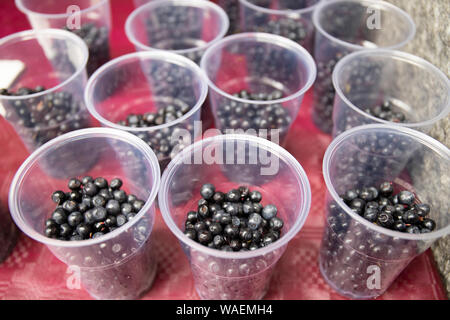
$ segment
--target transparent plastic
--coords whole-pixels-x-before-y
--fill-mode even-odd
[[[223,8],[229,18],[230,22],[230,28],[229,26],[228,34],[234,34],[240,32],[240,11],[239,0],[217,0],[216,3]]]
[[[88,58],[88,49],[80,38],[67,31],[54,29],[36,31],[32,30],[16,33],[0,39],[0,60],[23,63],[24,68],[18,77],[14,80],[9,88],[3,88],[15,93],[21,88],[27,87],[33,89],[42,85],[46,90],[31,94],[21,95],[8,95],[0,94],[0,105],[5,109],[5,117],[12,125],[28,149],[32,151],[53,138],[70,131],[90,126],[90,119],[83,100],[83,95],[87,79],[85,68]],[[4,74],[6,77],[15,75]]]
[[[284,37],[265,33],[243,33],[228,37],[210,47],[205,54],[201,62],[201,68],[205,72],[210,90],[209,99],[215,121],[216,128],[224,132],[228,129],[253,130],[258,134],[276,142],[284,143],[290,127],[297,116],[305,93],[314,83],[316,75],[316,69],[314,61],[310,54],[298,44]],[[282,97],[274,100],[253,100],[241,99],[234,95],[244,89],[252,94],[270,94],[275,91],[280,92]]]
[[[158,51],[148,51],[125,55],[111,61],[99,69],[89,80],[85,93],[85,99],[88,110],[103,126],[130,132],[142,138],[155,152],[160,163],[162,172],[173,156],[200,136],[202,132],[202,127],[200,122],[201,112],[201,107],[206,98],[208,88],[201,70],[195,63],[184,57],[176,54]],[[130,114],[144,114],[150,112],[154,113],[171,105],[181,108],[186,108],[187,112],[179,118],[164,124],[148,127],[131,127],[117,123],[126,120]]]
[[[375,50],[355,52],[345,57],[337,64],[333,73],[333,83],[336,93],[333,116],[333,133],[334,137],[349,129],[360,125],[374,123],[389,123],[411,128],[427,133],[431,130],[434,124],[445,117],[450,113],[450,82],[444,73],[428,62],[411,54],[391,50],[375,49]],[[374,111],[388,101],[392,106],[393,113],[399,112],[405,119],[395,117],[397,122],[389,122],[374,116]]]
[[[160,169],[155,155],[149,147],[140,139],[131,134],[118,130],[106,128],[91,128],[68,133],[51,141],[34,152],[21,166],[15,176],[10,188],[9,205],[12,217],[20,229],[31,238],[46,245],[52,253],[69,267],[72,273],[79,272],[81,283],[91,296],[97,299],[134,299],[139,297],[151,287],[156,273],[156,262],[153,251],[151,236],[155,215],[155,200],[160,184]],[[87,175],[97,177],[101,176],[109,180],[117,177],[123,180],[123,190],[145,201],[145,205],[135,218],[121,227],[96,239],[77,241],[64,241],[47,238],[43,233],[45,220],[49,218],[56,205],[51,200],[52,193],[56,190],[67,190],[67,181],[73,177],[82,177]],[[51,161],[65,171],[66,175],[56,179],[47,175],[40,165],[42,161],[46,162]],[[68,152],[77,154],[76,162],[68,163],[66,157]]]
[[[338,136],[329,146],[323,159],[323,173],[327,188],[326,203],[326,222],[320,252],[320,271],[332,288],[342,295],[358,299],[374,298],[384,293],[403,270],[413,259],[430,247],[432,243],[450,233],[450,205],[448,201],[448,192],[450,185],[450,152],[448,148],[432,138],[418,131],[397,126],[376,124],[370,124],[351,129]],[[394,193],[405,190],[413,191],[418,202],[430,204],[431,208],[430,216],[438,225],[432,233],[415,234],[403,233],[381,227],[366,220],[350,209],[339,196],[347,190],[371,186],[378,186],[385,181],[393,182]]]
[[[241,28],[243,32],[263,32],[275,34],[283,36],[300,44],[310,52],[313,53],[314,31],[314,26],[312,20],[312,15],[315,8],[321,0],[239,0],[242,20],[241,21]]]
[[[33,29],[37,30],[50,28],[63,29],[68,29],[80,36],[85,42],[89,49],[90,55],[89,61],[87,65],[87,70],[89,75],[93,73],[96,69],[110,59],[110,53],[109,36],[111,28],[111,21],[110,0],[105,0],[15,0],[17,8],[26,15]]]
[[[227,16],[221,7],[209,1],[199,0],[156,0],[139,7],[129,16],[126,22],[125,29],[129,41],[134,44],[136,51],[159,50],[170,51],[184,56],[198,63],[206,49],[216,42],[223,38],[227,32],[229,27],[229,21]]]
[[[201,299],[228,300],[242,299],[242,300],[263,298],[269,287],[271,276],[288,243],[301,229],[309,212],[311,201],[310,185],[303,169],[294,157],[281,147],[264,139],[247,135],[220,135],[199,141],[182,151],[169,165],[162,177],[162,184],[158,198],[160,208],[165,222],[178,239],[189,260],[195,283],[196,290]],[[262,194],[262,204],[275,204],[281,218],[285,223],[279,240],[268,246],[254,251],[228,252],[209,248],[191,240],[183,234],[187,211],[197,208],[197,202],[201,197],[199,191],[204,183],[213,183],[217,190],[227,191],[241,185],[246,185],[252,190],[259,190]]]
[[[315,37],[315,59],[318,71],[318,77],[314,87],[314,94],[312,114],[312,118],[317,127],[324,132],[331,133],[333,125],[332,120],[333,105],[335,93],[332,82],[332,72],[338,61],[346,55],[358,50],[379,48],[392,49],[402,48],[415,36],[415,24],[409,15],[400,9],[385,1],[371,0],[336,0],[334,1],[323,1],[318,4],[313,14],[313,22],[316,30]]]

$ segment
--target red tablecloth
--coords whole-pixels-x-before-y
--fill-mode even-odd
[[[315,128],[310,119],[311,91],[306,96],[298,116],[290,132],[286,149],[293,154],[305,169],[310,180],[312,191],[312,207],[305,225],[296,237],[291,241],[285,254],[278,264],[266,299],[344,299],[331,289],[320,275],[318,264],[318,255],[323,223],[325,186],[322,178],[321,167],[323,154],[331,140],[330,136],[323,134]],[[0,299],[91,299],[85,290],[71,290],[66,287],[66,280],[69,275],[64,264],[58,260],[42,245],[22,234],[18,243],[11,255],[0,267]],[[153,286],[143,299],[199,299],[195,292],[188,262],[177,241],[165,225],[159,213],[155,229],[159,261],[158,273]],[[411,263],[390,288],[380,299],[447,299],[430,251],[427,251]],[[5,204],[9,186],[15,172],[20,164],[27,156],[27,152],[9,124],[0,116],[0,201]],[[113,18],[112,43],[112,57],[135,51],[126,38],[123,27],[127,16],[133,9],[132,0],[112,0]],[[25,16],[16,9],[13,0],[2,0],[0,4],[0,37],[30,28]]]

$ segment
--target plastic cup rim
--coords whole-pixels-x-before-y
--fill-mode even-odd
[[[313,12],[320,2],[325,1],[323,0],[319,0],[314,4],[305,8],[301,9],[272,9],[263,7],[250,2],[249,0],[239,0],[240,4],[248,7],[256,11],[264,12],[265,13],[275,15],[286,15],[286,16],[294,14],[303,14]]]
[[[387,2],[375,0],[335,0],[331,1],[324,1],[320,2],[314,11],[312,19],[314,26],[318,32],[329,40],[339,44],[340,45],[349,48],[353,50],[358,50],[367,49],[366,47],[348,42],[342,40],[338,38],[333,36],[323,29],[319,21],[319,16],[322,10],[328,6],[332,5],[336,3],[350,2],[362,4],[368,4],[381,7],[384,7],[393,12],[403,17],[409,26],[409,33],[404,40],[392,45],[386,46],[379,46],[379,48],[389,49],[393,49],[400,48],[404,46],[414,38],[416,31],[416,26],[413,20],[410,15],[403,10],[392,4]]]
[[[154,0],[135,9],[127,18],[125,25],[125,32],[127,37],[130,42],[141,50],[148,51],[155,51],[170,52],[183,55],[204,50],[224,37],[228,31],[230,23],[227,15],[222,8],[213,2],[201,0]],[[186,49],[174,50],[166,50],[160,49],[146,45],[136,39],[131,24],[141,13],[147,10],[151,10],[157,7],[165,7],[174,6],[197,7],[203,10],[207,8],[212,10],[219,15],[221,22],[222,22],[220,32],[212,40],[201,46]]]
[[[440,142],[425,134],[413,129],[391,125],[379,124],[370,124],[353,128],[337,136],[331,143],[327,149],[324,156],[322,169],[327,191],[331,195],[333,199],[345,213],[370,230],[380,233],[393,238],[397,238],[406,240],[423,241],[431,241],[445,236],[450,234],[450,224],[438,230],[429,233],[419,234],[414,234],[404,233],[388,229],[374,224],[355,213],[347,206],[336,191],[331,180],[329,169],[331,159],[338,147],[350,137],[356,136],[362,132],[377,131],[384,130],[387,132],[404,134],[435,151],[442,153],[450,162],[450,150]]]
[[[208,48],[201,59],[200,66],[204,74],[209,87],[217,93],[231,100],[246,104],[261,105],[281,104],[298,98],[305,94],[313,85],[316,79],[317,70],[315,62],[313,58],[305,48],[293,41],[284,37],[267,33],[250,32],[228,36]],[[220,46],[228,45],[229,43],[242,41],[243,39],[252,40],[255,42],[264,42],[286,48],[296,52],[297,56],[301,56],[309,68],[309,72],[307,80],[304,86],[296,92],[288,96],[281,99],[266,101],[258,101],[238,98],[217,87],[207,74],[207,61],[210,55],[213,55],[215,49]]]
[[[416,128],[430,126],[443,118],[450,113],[450,81],[441,70],[429,62],[419,57],[405,52],[386,49],[372,49],[370,50],[362,50],[354,52],[346,56],[339,61],[333,71],[332,78],[334,88],[339,97],[351,108],[358,113],[371,120],[378,123],[390,124],[403,127]],[[432,118],[424,121],[411,123],[395,123],[380,119],[365,112],[352,103],[343,92],[339,84],[339,79],[340,73],[347,63],[350,63],[354,59],[365,56],[382,57],[386,59],[390,59],[397,58],[402,59],[402,63],[418,66],[432,72],[435,76],[440,78],[447,88],[447,97],[441,112]]]
[[[48,28],[50,29],[32,30],[28,30],[15,33],[0,39],[0,46],[7,44],[11,41],[18,40],[17,42],[32,40],[39,40],[39,36],[51,36],[47,38],[55,38],[60,35],[60,39],[68,38],[80,47],[83,53],[83,60],[81,64],[71,76],[57,85],[53,87],[37,93],[27,95],[15,96],[0,95],[0,99],[7,100],[22,100],[40,97],[56,91],[64,87],[78,77],[81,73],[85,71],[89,56],[89,52],[88,48],[82,39],[70,32],[64,30]]]
[[[219,258],[234,259],[247,259],[262,256],[281,248],[289,243],[296,234],[300,231],[304,224],[310,211],[311,203],[311,192],[309,180],[303,168],[300,164],[289,152],[278,145],[263,138],[242,134],[228,134],[226,135],[219,135],[207,138],[190,145],[175,156],[169,164],[163,174],[158,199],[159,205],[163,219],[170,230],[182,243],[188,246],[193,250]],[[193,150],[211,142],[226,141],[244,141],[257,143],[259,148],[263,147],[268,151],[274,154],[282,160],[290,165],[297,175],[298,181],[302,188],[302,194],[303,204],[300,208],[300,212],[295,222],[289,231],[278,240],[269,246],[252,251],[242,252],[225,252],[218,250],[209,248],[188,238],[178,227],[169,211],[167,196],[169,186],[169,182],[173,176],[179,163],[187,156],[191,155]]]
[[[27,15],[32,15],[37,16],[49,19],[66,18],[72,15],[71,14],[65,13],[42,13],[34,11],[29,9],[23,4],[23,0],[15,0],[16,7],[23,13]],[[99,0],[98,3],[86,8],[79,11],[80,14],[83,14],[87,12],[93,11],[110,2],[108,1],[110,0]]]
[[[35,240],[48,246],[69,248],[84,247],[99,244],[105,242],[114,238],[137,223],[151,208],[156,202],[156,198],[160,185],[160,167],[156,156],[150,147],[142,140],[130,133],[109,128],[89,128],[70,132],[51,140],[37,149],[24,161],[15,174],[10,187],[8,198],[8,202],[12,217],[16,225],[28,236]],[[117,229],[98,238],[78,241],[65,241],[49,238],[38,232],[26,224],[18,208],[17,189],[33,165],[39,161],[39,157],[51,147],[64,144],[70,142],[88,138],[102,138],[100,137],[114,138],[130,144],[139,149],[145,155],[151,166],[154,184],[143,208],[136,215],[133,219]]]
[[[103,65],[92,74],[87,83],[84,96],[86,107],[89,113],[103,125],[112,128],[130,132],[146,132],[159,130],[179,124],[188,119],[200,109],[206,99],[208,93],[208,89],[204,75],[200,68],[192,61],[185,57],[174,53],[158,51],[143,51],[141,52],[136,52],[124,55],[110,61]],[[98,112],[92,101],[92,96],[99,77],[103,75],[103,73],[125,61],[131,61],[135,59],[144,60],[148,59],[153,60],[159,60],[162,62],[176,63],[183,67],[189,68],[199,79],[201,93],[196,103],[186,114],[179,118],[168,123],[156,126],[138,128],[134,128],[117,124],[105,118],[101,115]]]

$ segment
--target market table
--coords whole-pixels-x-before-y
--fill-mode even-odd
[[[323,155],[331,140],[330,136],[322,133],[312,124],[310,115],[312,89],[306,95],[298,116],[291,129],[287,141],[286,149],[293,154],[304,168],[310,180],[312,193],[312,207],[305,225],[291,242],[276,268],[266,299],[345,299],[330,288],[320,274],[318,264],[318,255],[323,226],[325,186],[321,173]],[[67,266],[55,258],[45,246],[21,234],[18,243],[10,256],[0,267],[0,299],[92,299],[85,290],[67,289],[66,282],[68,277]],[[158,261],[158,272],[153,286],[143,299],[198,299],[194,286],[188,261],[176,239],[165,225],[159,212],[154,231]],[[430,249],[413,261],[402,273],[385,294],[378,298],[382,300],[403,299],[428,299],[437,300],[447,298]],[[0,116],[0,201],[6,210],[8,189],[16,170],[25,159],[28,153],[17,135],[4,118]],[[134,51],[132,44],[126,38],[123,26],[128,15],[133,9],[132,1],[112,0],[113,28],[111,35],[111,55],[115,57]],[[26,17],[16,9],[13,0],[0,1],[0,37],[30,28]]]

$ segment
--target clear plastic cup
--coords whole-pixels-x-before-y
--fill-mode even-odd
[[[336,93],[333,115],[333,133],[334,137],[349,129],[360,125],[374,123],[390,123],[419,130],[427,134],[437,122],[447,116],[450,112],[450,82],[444,73],[428,62],[413,55],[397,51],[377,49],[373,50],[355,52],[342,59],[336,66],[333,73],[333,83]]]
[[[214,116],[216,128],[226,133],[227,129],[244,131],[253,134],[258,134],[276,142],[284,142],[289,129],[298,114],[305,92],[311,87],[315,80],[316,70],[314,60],[306,50],[296,43],[283,37],[265,33],[243,33],[227,37],[210,47],[205,54],[201,62],[201,68],[205,72],[210,90],[209,95],[210,103]],[[240,98],[235,95],[244,90],[252,95],[256,95],[254,100]],[[275,100],[262,100],[257,96],[261,94],[270,94]]]
[[[15,176],[10,188],[9,205],[12,217],[20,229],[31,238],[46,245],[51,252],[69,267],[72,274],[95,299],[134,299],[139,297],[151,287],[156,273],[156,263],[151,236],[155,215],[155,200],[160,184],[160,169],[155,155],[149,147],[140,139],[131,134],[118,130],[106,128],[91,128],[68,133],[51,141],[34,152],[21,166]],[[135,218],[119,228],[96,239],[77,241],[65,241],[47,238],[43,233],[45,220],[49,218],[56,205],[51,200],[52,193],[56,190],[67,190],[67,181],[73,177],[82,177],[87,175],[94,177],[103,177],[109,181],[116,177],[123,180],[123,190],[145,201],[145,205]],[[41,161],[47,162],[49,158],[57,157],[68,149],[78,151],[78,162],[92,162],[96,163],[87,172],[83,167],[73,168],[66,176],[56,179],[48,175],[42,170]],[[67,167],[64,157],[54,166]],[[67,284],[75,285],[77,280]]]
[[[33,29],[37,30],[50,28],[65,29],[70,31],[81,37],[89,48],[89,60],[87,66],[87,70],[89,75],[93,73],[98,67],[107,62],[110,58],[110,51],[109,36],[111,28],[111,21],[110,0],[104,0],[15,0],[17,8],[26,15]]]
[[[160,163],[162,172],[174,155],[201,135],[202,129],[200,121],[201,107],[206,98],[208,88],[201,70],[195,63],[184,57],[176,54],[159,51],[149,51],[129,54],[113,60],[100,68],[89,80],[85,93],[85,99],[88,110],[103,126],[118,129],[132,133],[143,139],[155,152]],[[148,113],[155,113],[159,116],[162,111],[161,121],[168,121],[158,125],[143,127],[131,127],[129,123],[120,122],[126,121],[131,114],[144,115]],[[180,117],[169,120],[167,108],[173,106],[183,113]]]
[[[301,229],[307,217],[310,208],[311,198],[310,186],[306,174],[295,158],[279,146],[264,139],[247,135],[220,135],[199,141],[182,151],[169,165],[163,175],[162,184],[158,198],[160,208],[165,222],[178,239],[190,263],[196,290],[201,299],[246,300],[262,299],[269,288],[271,276],[276,268],[276,264],[284,252],[288,243]],[[272,203],[276,205],[280,216],[285,222],[280,239],[269,246],[252,251],[228,252],[209,248],[190,239],[183,234],[187,212],[197,208],[197,202],[201,197],[199,191],[203,183],[211,183],[219,190],[226,192],[241,185],[246,185],[252,190],[259,190],[262,194],[262,205]],[[284,192],[279,192],[281,187]]]
[[[227,32],[229,25],[229,21],[225,12],[217,5],[209,1],[199,0],[155,0],[136,9],[128,18],[126,22],[125,29],[129,41],[134,44],[136,51],[159,50],[170,51],[184,56],[198,63],[206,49],[224,37]]]
[[[312,15],[315,8],[321,0],[239,0],[242,20],[241,23],[241,29],[245,32],[264,32],[279,35],[290,39],[300,44],[310,52],[313,53],[314,31],[314,26],[312,22]]]
[[[327,188],[326,203],[326,222],[319,257],[321,273],[330,285],[339,293],[345,296],[358,299],[374,298],[384,293],[397,277],[414,258],[429,248],[432,243],[450,233],[450,206],[448,200],[448,192],[450,185],[450,150],[437,141],[419,131],[397,126],[377,124],[370,124],[351,129],[338,136],[329,146],[323,159],[323,172]],[[348,207],[339,196],[348,190],[371,186],[378,186],[385,181],[393,182],[394,193],[405,190],[413,192],[418,202],[430,204],[431,208],[430,216],[438,225],[433,232],[418,234],[403,233],[378,226],[366,220]]]
[[[322,1],[316,8],[313,14],[313,22],[316,30],[315,37],[315,60],[317,64],[318,74],[314,89],[312,116],[313,121],[320,130],[331,134],[333,125],[332,119],[333,105],[335,93],[332,82],[332,72],[338,61],[346,55],[358,50],[379,48],[392,49],[397,49],[406,45],[415,35],[415,24],[409,15],[400,9],[385,1],[371,0],[337,0],[333,1]]]
[[[88,57],[88,49],[80,38],[67,31],[54,29],[48,29],[37,31],[32,30],[16,33],[0,39],[0,60],[11,67],[4,69],[3,78],[9,79],[9,87],[0,89],[6,89],[16,94],[20,88],[29,88],[34,89],[39,86],[43,87],[37,91],[27,91],[20,95],[8,95],[4,92],[0,94],[0,107],[4,107],[5,117],[12,125],[28,149],[32,151],[48,141],[58,136],[70,131],[90,126],[90,120],[84,104],[83,95],[87,79],[85,68]],[[16,70],[14,66],[19,66]]]

